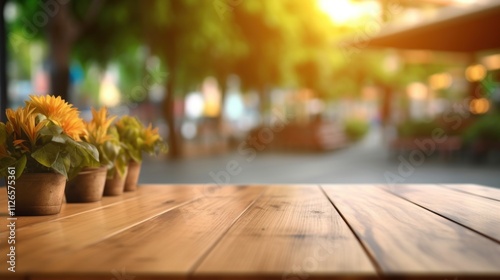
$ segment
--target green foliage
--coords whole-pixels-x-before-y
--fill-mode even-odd
[[[24,172],[32,173],[47,172],[56,172],[61,174],[70,179],[76,176],[81,169],[85,167],[99,167],[99,152],[93,145],[83,142],[76,141],[64,134],[60,128],[51,122],[48,122],[47,125],[40,130],[40,136],[33,150],[29,151],[25,151],[11,145],[13,139],[11,135],[7,137],[2,137],[3,143],[8,145],[9,155],[1,158],[0,165],[0,175],[7,176],[6,170],[10,166],[15,166],[18,177]]]
[[[137,162],[142,162],[142,151],[143,139],[142,134],[144,127],[140,121],[133,117],[124,116],[117,122],[116,127],[119,137],[120,141],[124,144],[125,150],[128,158]]]
[[[432,132],[440,126],[433,120],[427,121],[417,121],[409,120],[411,121],[406,121],[398,125],[397,129],[399,137],[432,137]]]
[[[107,107],[103,107],[98,110],[91,108],[93,119],[85,124],[86,128],[86,133],[83,137],[84,141],[95,146],[99,152],[99,159],[101,166],[106,166],[109,171],[111,178],[117,171],[120,175],[124,175],[126,164],[125,157],[125,151],[123,143],[121,142],[115,127],[114,129],[111,125],[116,116],[109,117]]]
[[[78,112],[62,99],[51,96],[36,97],[31,96],[25,107],[21,107],[16,110],[6,109],[7,124],[0,123],[0,175],[6,176],[9,167],[15,166],[17,176],[27,173],[54,172],[59,173],[70,179],[77,175],[80,170],[85,167],[99,167],[99,153],[93,145],[80,141],[79,136],[84,133],[83,122],[79,117]],[[45,112],[43,114],[37,112]]]
[[[353,118],[345,120],[344,125],[344,129],[349,139],[353,141],[357,141],[363,138],[367,133],[369,129],[369,123],[366,121],[361,119]]]
[[[384,60],[391,54],[396,56],[405,54],[386,51],[373,51],[364,47],[349,49],[341,44],[349,36],[368,39],[377,35],[377,31],[367,32],[367,27],[380,24],[371,16],[355,25],[334,25],[329,17],[318,9],[316,1],[293,0],[275,1],[177,0],[173,1],[157,0],[142,1],[128,0],[108,0],[102,2],[96,17],[85,23],[85,29],[72,47],[70,60],[80,61],[86,70],[93,64],[104,68],[110,63],[117,65],[120,72],[120,90],[127,101],[138,102],[142,101],[153,82],[167,81],[174,84],[173,88],[166,88],[174,95],[183,93],[197,86],[204,77],[211,74],[223,82],[229,74],[237,74],[241,79],[243,88],[261,90],[263,103],[267,102],[266,90],[273,87],[310,88],[322,98],[331,99],[359,96],[364,85],[369,84],[376,86],[389,85],[392,91],[401,91],[409,82],[426,81],[429,75],[441,71],[450,60],[440,60],[445,54],[437,54],[430,62],[420,63],[408,62],[407,58],[401,58],[398,69],[389,73]],[[19,76],[27,79],[31,73],[30,44],[50,37],[61,38],[66,36],[56,36],[45,26],[37,26],[32,33],[27,22],[32,22],[35,14],[43,11],[42,1],[28,0],[9,0],[17,4],[20,15],[15,21],[9,24],[11,53],[17,61]],[[72,1],[64,1],[71,12],[69,19],[79,23],[83,22],[93,1]],[[150,75],[146,60],[153,55],[161,58],[161,71],[170,75],[163,80],[156,80]],[[98,102],[99,79],[88,75],[84,85],[85,95],[93,95],[94,102]],[[164,110],[166,115],[173,114],[171,110]]]
[[[466,130],[463,135],[463,138],[466,143],[473,143],[474,141],[481,140],[491,141],[498,142],[500,141],[500,116],[499,112],[494,114],[490,114],[481,116],[480,118],[469,127]]]
[[[126,145],[121,141],[117,130],[115,126],[111,126],[109,129],[109,135],[111,136],[111,140],[106,142],[102,145],[98,146],[101,148],[103,154],[106,156],[107,160],[112,161],[112,166],[108,170],[107,177],[112,179],[117,172],[122,177],[126,171],[129,161],[129,159]]]
[[[163,140],[159,135],[157,129],[154,129],[150,126],[146,128],[136,117],[125,116],[118,120],[115,127],[120,139],[124,146],[128,160],[132,160],[138,162],[142,162],[142,153],[146,152],[150,154],[158,154],[166,151],[166,147]]]
[[[97,148],[99,152],[99,160],[102,166],[106,166],[108,170],[109,169],[113,168],[117,159],[122,151],[122,147],[120,142],[116,139],[111,139],[100,145],[96,145]],[[123,171],[123,168],[120,168],[120,171]]]

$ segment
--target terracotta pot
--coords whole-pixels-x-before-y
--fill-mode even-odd
[[[59,213],[61,208],[64,196],[64,191],[66,183],[66,179],[63,175],[56,173],[26,173],[16,179],[15,188],[15,215],[20,216],[27,215],[31,216],[46,215],[50,215]]]
[[[128,165],[128,174],[126,178],[125,184],[124,191],[128,192],[129,191],[133,191],[137,190],[137,186],[140,172],[141,168],[141,164],[140,162],[130,161]]]
[[[98,168],[88,168],[84,169],[73,179],[66,184],[65,195],[66,193],[66,201],[70,203],[94,202],[99,201],[102,199],[104,187],[106,179],[107,170],[106,167],[102,167]]]
[[[106,181],[103,194],[105,196],[116,196],[121,195],[124,191],[125,180],[127,176],[128,170],[126,167],[125,172],[122,177],[116,171],[114,177],[111,179],[106,179]]]

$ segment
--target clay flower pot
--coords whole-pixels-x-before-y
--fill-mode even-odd
[[[31,216],[46,215],[50,215],[59,213],[61,208],[64,196],[64,191],[66,183],[66,179],[63,175],[56,173],[25,173],[16,180],[15,187],[15,215],[18,216],[27,215]]]
[[[107,170],[106,167],[101,167],[99,168],[86,168],[81,171],[77,176],[66,184],[65,195],[66,193],[66,202],[71,203],[75,203],[94,202],[99,201],[102,199],[104,187],[106,179]]]
[[[126,168],[124,173],[121,177],[118,172],[115,172],[114,177],[110,179],[106,179],[103,196],[116,196],[121,195],[124,191],[125,181],[127,176],[128,170],[128,168]]]
[[[141,162],[131,161],[130,161],[128,165],[128,174],[126,178],[125,184],[124,191],[128,192],[129,191],[133,191],[137,190],[137,186],[140,172],[141,168]]]

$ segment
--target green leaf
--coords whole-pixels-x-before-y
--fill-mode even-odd
[[[44,166],[50,168],[55,171],[63,175],[68,179],[68,171],[70,167],[71,160],[69,155],[65,152],[63,147],[55,143],[49,143],[32,153],[31,156],[34,159],[39,163]]]
[[[14,157],[2,157],[4,158],[0,158],[0,175],[3,177],[7,177],[8,175],[8,167],[10,167],[15,166],[16,160]]]
[[[67,139],[71,139],[68,136],[62,133],[63,132],[62,128],[53,124],[51,124],[44,127],[40,130],[40,139],[42,139],[42,143],[48,143],[52,142],[64,144],[66,143]]]
[[[6,177],[11,174],[8,174],[8,168],[10,167],[14,167],[16,172],[16,179],[20,177],[23,172],[25,168],[27,161],[26,155],[22,155],[19,159],[17,159],[13,157],[5,157],[1,159],[0,160],[0,175],[4,177]]]
[[[104,144],[99,146],[99,149],[100,163],[108,167],[108,169],[112,167],[115,159],[119,152],[120,147],[118,145],[114,145],[112,141],[106,141]]]
[[[77,142],[85,152],[91,156],[95,161],[99,162],[99,152],[97,148],[93,145],[89,143],[85,142]]]
[[[21,158],[16,161],[15,165],[16,175],[16,179],[20,177],[18,176],[21,176],[26,166],[27,160],[26,154],[25,156],[24,154]]]
[[[82,165],[84,162],[84,156],[82,155],[81,154],[77,146],[68,144],[65,148],[66,153],[68,154],[71,161],[71,166],[77,167]]]
[[[68,178],[68,171],[70,168],[70,161],[69,157],[67,157],[61,156],[61,154],[60,152],[58,156],[51,166],[52,169],[57,172],[63,175],[67,178]]]
[[[51,140],[52,141],[54,142],[63,144],[66,143],[67,137],[63,137],[66,135],[56,135],[52,137]]]
[[[44,146],[43,146],[34,152],[33,152],[31,156],[38,162],[44,166],[48,167],[52,167],[52,166],[57,160],[62,149],[60,146],[54,143],[49,143]]]
[[[137,162],[141,162],[142,160],[142,154],[140,150],[130,150],[129,153],[131,159]]]
[[[40,133],[41,136],[56,136],[61,135],[63,131],[61,127],[53,124],[52,125],[48,125],[42,128],[39,133]]]

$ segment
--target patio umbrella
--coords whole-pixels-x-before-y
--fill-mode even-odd
[[[405,49],[420,49],[441,51],[464,52],[472,52],[500,48],[500,1],[495,0],[479,5],[460,7],[447,7],[438,12],[438,15],[432,19],[415,24],[403,26],[389,25],[383,28],[381,32],[375,36],[361,42],[351,42],[350,44],[354,46],[361,44],[364,46],[375,47]]]

